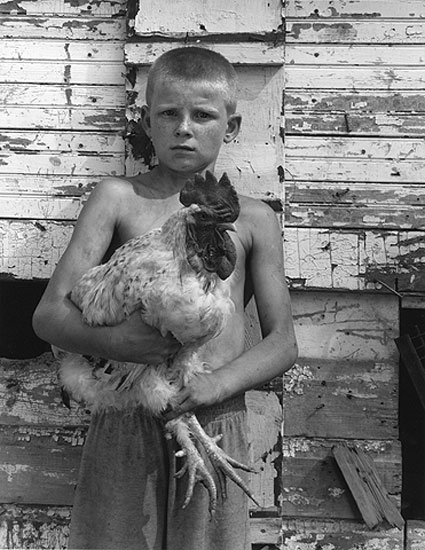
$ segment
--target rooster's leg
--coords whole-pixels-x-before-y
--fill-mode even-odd
[[[189,503],[193,494],[194,486],[197,481],[201,481],[207,489],[209,494],[209,508],[212,515],[215,511],[217,502],[217,490],[212,476],[208,470],[203,459],[198,450],[190,434],[190,430],[187,424],[187,414],[166,423],[165,427],[168,432],[174,435],[181,448],[176,454],[177,457],[185,456],[185,462],[183,467],[174,475],[180,479],[187,471],[189,478],[184,502],[182,507],[185,508]]]
[[[194,414],[188,413],[167,423],[165,427],[175,435],[183,450],[177,456],[186,456],[186,463],[176,475],[180,477],[187,471],[189,475],[189,481],[183,508],[187,505],[192,496],[195,482],[200,479],[207,488],[210,496],[210,511],[215,512],[217,497],[217,489],[215,483],[194,443],[193,438],[203,447],[215,471],[219,486],[221,499],[226,498],[226,478],[228,477],[233,481],[259,506],[248,486],[235,471],[236,468],[251,472],[255,470],[235,460],[224,452],[217,444],[221,436],[211,437],[205,432]]]
[[[194,414],[187,414],[186,421],[193,436],[205,450],[211,463],[213,466],[217,476],[221,491],[221,497],[226,498],[226,479],[227,477],[237,484],[258,507],[259,504],[245,482],[241,478],[236,472],[235,468],[250,472],[254,472],[256,470],[234,459],[223,451],[216,443],[222,437],[210,437],[204,430]]]

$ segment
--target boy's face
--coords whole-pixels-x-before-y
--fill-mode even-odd
[[[202,172],[207,169],[213,170],[222,143],[231,141],[237,136],[240,126],[240,116],[236,114],[228,114],[220,85],[213,86],[200,82],[181,82],[174,80],[162,80],[155,83],[149,107],[145,107],[143,113],[143,124],[146,132],[153,142],[160,166],[176,173],[187,175]]]

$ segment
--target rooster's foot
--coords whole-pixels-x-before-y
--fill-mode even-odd
[[[217,444],[222,436],[210,437],[204,430],[195,416],[191,414],[187,416],[186,421],[190,429],[193,436],[204,449],[215,471],[219,485],[221,499],[225,499],[227,495],[226,486],[226,478],[229,478],[240,487],[251,500],[259,507],[259,504],[247,485],[236,472],[235,468],[250,472],[256,472],[256,470],[234,459],[223,451]]]
[[[209,509],[211,514],[214,514],[217,503],[217,490],[212,476],[208,470],[202,457],[191,440],[189,444],[185,443],[183,448],[176,453],[176,457],[185,457],[186,460],[181,469],[175,473],[175,477],[180,478],[187,472],[188,474],[188,483],[185,496],[185,499],[182,506],[183,510],[189,503],[193,494],[195,484],[198,480],[203,483],[207,490],[209,495]]]
[[[227,476],[238,485],[255,504],[259,505],[248,486],[236,472],[235,468],[254,473],[254,469],[234,459],[223,451],[217,444],[223,435],[211,437],[204,430],[194,414],[188,413],[166,423],[166,430],[174,434],[182,449],[176,453],[177,457],[186,457],[186,461],[182,468],[174,475],[180,478],[188,471],[189,480],[183,508],[187,506],[193,494],[195,483],[200,480],[207,488],[209,495],[209,503],[210,513],[214,513],[217,503],[217,488],[213,478],[207,468],[203,459],[195,445],[194,440],[204,449],[215,471],[219,488],[219,495],[223,501],[227,496],[226,485]]]

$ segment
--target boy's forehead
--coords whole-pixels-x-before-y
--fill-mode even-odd
[[[205,102],[213,100],[225,102],[225,91],[222,83],[195,79],[191,80],[165,77],[159,77],[153,84],[151,102],[157,101],[172,100],[177,100],[182,98]]]

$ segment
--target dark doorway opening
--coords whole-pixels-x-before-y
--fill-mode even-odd
[[[402,474],[403,478],[402,495],[402,512],[405,519],[412,519],[425,520],[425,412],[421,404],[416,391],[407,370],[401,360],[400,369],[400,438],[402,445]],[[400,335],[407,334],[411,335],[417,332],[416,326],[425,334],[425,309],[401,309],[400,316]]]
[[[32,328],[32,316],[35,309],[47,284],[45,281],[20,280],[2,280],[0,284],[0,357],[23,359],[35,357],[46,351],[50,351],[50,345],[38,338]]]

